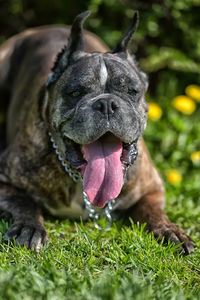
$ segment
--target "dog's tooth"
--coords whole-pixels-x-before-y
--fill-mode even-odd
[[[85,155],[83,145],[80,145],[80,147],[82,154],[85,160]]]

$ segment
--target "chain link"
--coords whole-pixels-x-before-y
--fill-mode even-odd
[[[67,162],[65,162],[58,149],[58,147],[55,142],[53,138],[51,133],[49,131],[50,140],[52,143],[52,145],[54,149],[59,161],[60,161],[62,165],[65,169],[65,170],[74,181],[74,182],[78,182],[81,178],[80,173],[77,172],[79,171],[73,170],[71,169]]]
[[[106,207],[100,213],[95,210],[91,204],[86,193],[84,191],[83,193],[83,197],[85,204],[85,206],[89,213],[89,217],[93,219],[94,224],[95,228],[96,228],[101,231],[104,230],[108,230],[112,223],[112,219],[111,212],[115,203],[115,199],[109,201]],[[100,227],[97,223],[97,222],[101,216],[105,216],[108,221],[108,225],[104,228]]]

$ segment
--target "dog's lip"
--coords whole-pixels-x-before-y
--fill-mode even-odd
[[[120,140],[124,145],[129,145],[133,143],[137,142],[137,139],[133,140],[134,141],[129,142],[124,138],[121,137],[117,135],[111,131],[109,130],[105,130],[105,131],[98,135],[93,138],[90,138],[87,142],[81,143],[78,142],[68,137],[68,136],[64,131],[63,135],[62,133],[63,139],[67,139],[78,145],[82,145],[81,146],[95,142],[104,136],[108,136],[110,135],[111,137],[114,136]]]
[[[84,158],[83,151],[82,153],[81,145],[76,143],[72,140],[66,137],[64,138],[64,142],[66,146],[66,148],[65,155],[67,160],[71,165],[73,167],[77,169],[78,168],[83,165],[87,163],[87,162]]]
[[[66,146],[66,153],[65,151],[66,159],[67,159],[73,168],[79,169],[84,165],[88,163],[84,155],[83,146],[85,145],[77,143],[71,139],[64,133],[63,136],[64,142]],[[119,142],[122,142],[122,149],[123,149],[121,157],[121,161],[124,166],[128,166],[132,164],[134,162],[135,158],[137,155],[137,150],[136,146],[137,140],[133,140],[135,141],[128,143],[122,141],[119,137],[115,136],[112,132],[108,131],[106,133],[102,134],[91,142],[89,143],[92,143],[102,138],[111,138],[111,140],[113,136],[117,137],[119,140]]]

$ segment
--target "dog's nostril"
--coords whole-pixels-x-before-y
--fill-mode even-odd
[[[95,104],[95,109],[99,111],[104,112],[105,110],[105,105],[101,102],[100,101]]]
[[[119,106],[115,101],[111,101],[110,106],[110,107],[113,112],[119,108]]]
[[[119,105],[113,100],[106,100],[106,99],[104,100],[102,99],[97,101],[93,104],[93,108],[98,111],[104,114],[111,115],[109,114],[114,114],[114,113],[119,107]]]

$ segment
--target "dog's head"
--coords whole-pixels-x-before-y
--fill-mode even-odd
[[[123,167],[133,163],[134,157],[134,146],[146,126],[148,107],[144,97],[147,87],[147,77],[139,68],[127,50],[128,43],[136,29],[138,21],[138,13],[135,13],[131,26],[112,52],[104,53],[84,53],[84,41],[82,29],[82,24],[90,12],[86,12],[77,16],[72,26],[68,45],[62,51],[59,55],[46,84],[46,98],[48,98],[48,117],[49,129],[61,153],[70,163],[73,168],[80,169],[83,176],[84,188],[92,204],[102,207],[111,199],[116,197],[120,193],[123,183]]]

